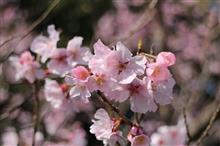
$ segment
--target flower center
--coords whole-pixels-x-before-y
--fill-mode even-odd
[[[127,65],[129,62],[123,62],[125,63],[119,62],[118,69],[119,70],[118,73],[119,74],[124,70],[126,69]]]
[[[65,60],[67,56],[65,55],[61,55],[56,58],[58,61],[59,62],[65,62],[67,60]]]
[[[96,73],[95,78],[97,85],[101,86],[102,85],[103,85],[105,81],[104,77],[106,77],[102,74],[103,75],[97,75]]]
[[[156,66],[158,67],[155,67],[153,72],[152,75],[152,76],[156,77],[156,76],[160,75],[161,72],[160,67]]]
[[[128,90],[130,91],[131,95],[136,94],[140,93],[139,92],[140,85],[131,85],[133,84],[129,85]]]
[[[86,80],[90,74],[88,70],[84,67],[83,66],[79,66],[75,68],[72,70],[72,75],[76,78],[82,80]]]

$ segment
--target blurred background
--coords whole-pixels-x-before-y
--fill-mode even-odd
[[[174,92],[174,100],[171,106],[161,106],[156,113],[147,113],[142,123],[146,132],[150,135],[161,125],[175,125],[182,114],[185,107],[192,139],[197,139],[207,125],[220,100],[220,86],[219,82],[220,70],[220,0],[159,0],[152,4],[152,0],[61,0],[58,4],[40,24],[26,37],[21,42],[15,39],[4,43],[13,36],[21,34],[27,30],[45,11],[53,2],[52,0],[0,0],[0,44],[5,43],[0,48],[0,135],[1,145],[8,146],[12,146],[16,145],[27,146],[31,145],[33,132],[33,127],[34,99],[30,84],[23,82],[16,82],[13,77],[14,72],[7,60],[8,54],[19,54],[29,49],[32,41],[37,35],[46,33],[47,25],[54,24],[61,33],[61,39],[58,44],[59,47],[66,47],[67,42],[75,36],[82,36],[84,39],[84,45],[88,46],[93,50],[92,46],[99,38],[108,45],[112,46],[117,41],[123,41],[132,52],[137,52],[138,44],[142,44],[142,51],[149,53],[157,54],[162,51],[172,51],[176,56],[177,62],[171,69],[174,77],[177,83]],[[68,103],[65,108],[58,110],[52,109],[45,101],[43,93],[39,92],[41,102],[40,121],[39,131],[36,137],[39,146],[52,144],[63,145],[67,143],[71,146],[99,146],[103,144],[96,140],[94,136],[89,133],[89,128],[93,114],[95,109],[100,106],[94,98],[94,104]],[[220,114],[219,114],[208,135],[201,144],[205,146],[220,146]],[[129,106],[125,105],[121,107],[129,118],[133,116],[129,110]]]

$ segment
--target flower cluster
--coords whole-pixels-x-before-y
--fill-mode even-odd
[[[70,90],[70,98],[74,98],[79,97],[85,101],[88,102],[91,92],[98,91],[103,92],[106,97],[111,100],[121,103],[129,99],[131,104],[131,110],[135,112],[141,113],[145,113],[149,111],[155,112],[157,108],[157,104],[165,105],[171,103],[172,97],[172,90],[175,82],[168,68],[175,63],[175,57],[172,53],[168,52],[162,52],[157,55],[153,60],[147,58],[143,55],[135,55],[134,57],[127,47],[119,41],[113,50],[108,47],[101,42],[99,39],[94,45],[94,54],[89,57],[88,66],[84,66],[80,65],[74,67],[66,78],[67,83],[73,86]]]
[[[155,56],[141,52],[133,55],[125,45],[121,42],[117,42],[113,48],[108,47],[99,40],[93,45],[94,53],[92,53],[88,47],[82,47],[83,38],[78,36],[69,41],[66,48],[58,48],[57,45],[60,33],[56,30],[54,25],[50,25],[48,28],[48,36],[39,35],[33,41],[30,48],[33,53],[36,53],[36,60],[30,52],[23,52],[20,57],[14,56],[10,58],[16,70],[16,80],[25,79],[31,83],[38,79],[44,79],[45,81],[44,94],[47,101],[55,108],[59,108],[64,104],[67,99],[74,100],[81,100],[86,103],[88,103],[93,92],[104,94],[106,100],[121,103],[129,100],[130,104],[130,108],[133,112],[143,114],[147,112],[155,112],[158,106],[170,104],[173,98],[172,93],[173,87],[175,83],[171,73],[168,68],[169,67],[175,64],[175,55],[170,52],[162,52]],[[102,140],[105,145],[116,145],[114,144],[126,145],[127,142],[119,128],[123,121],[123,119],[114,118],[109,116],[107,112],[103,109],[99,109],[96,113],[94,123],[91,127],[90,132],[95,134],[98,140]],[[139,125],[133,124],[128,135],[127,139],[131,142],[132,146],[144,146],[149,145],[150,140]],[[56,78],[64,79],[66,82],[60,83]]]

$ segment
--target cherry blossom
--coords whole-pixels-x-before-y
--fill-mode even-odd
[[[176,60],[176,59],[174,54],[170,52],[162,52],[158,54],[156,58],[156,62],[150,63],[147,65],[148,67],[146,71],[147,76],[153,81],[156,82],[162,81],[166,80],[171,77],[171,74],[169,70],[168,71],[168,66],[174,65]]]
[[[156,102],[157,103],[161,104],[159,105],[163,105],[170,104],[172,102],[173,96],[173,88],[175,84],[175,81],[172,77],[170,78],[169,79],[158,83],[154,83],[150,81],[148,83],[148,90],[151,97],[152,95],[152,97]]]
[[[130,96],[131,110],[135,112],[142,113],[146,113],[147,111],[151,111],[155,112],[156,110],[156,106],[153,100],[153,98],[151,98],[148,92],[147,85],[147,79],[145,78],[142,80],[136,78],[131,84],[127,85],[127,90],[129,90],[130,94]]]
[[[65,100],[65,95],[60,86],[55,80],[52,80],[47,78],[45,81],[44,93],[45,95],[46,100],[51,103],[51,104],[54,108],[58,108],[62,105],[64,98]]]
[[[47,66],[49,70],[49,72],[62,76],[64,76],[70,72],[71,68],[71,67],[68,63],[67,58],[68,60],[67,56],[68,54],[66,50],[67,49],[56,49],[51,56],[51,58],[49,62],[48,61]]]
[[[107,144],[107,140],[110,139],[110,138],[112,134],[112,130],[114,125],[113,122],[106,111],[103,109],[98,109],[95,114],[95,116],[94,114],[95,120],[92,120],[93,124],[92,126],[91,124],[90,131],[91,133],[95,134],[95,135],[97,139],[98,140],[102,140],[105,145]]]
[[[163,81],[167,79],[171,76],[171,74],[166,65],[158,63],[157,61],[156,63],[152,63],[148,64],[148,69],[147,67],[146,73],[151,80],[155,82]]]
[[[67,60],[69,64],[73,67],[77,65],[77,64],[86,65],[88,62],[92,54],[91,53],[88,47],[84,47],[80,46],[82,45],[83,38],[78,36],[76,36],[68,42],[67,47],[67,53],[68,57]]]
[[[84,67],[82,66],[78,66],[74,68],[73,68],[71,72],[71,76],[67,76],[66,78],[66,82],[72,86],[73,86],[70,90],[69,95],[70,93],[70,98],[74,98],[79,97],[85,102],[89,102],[88,99],[91,95],[91,94],[87,86],[87,85],[90,75],[89,71]]]
[[[35,54],[36,53],[41,56],[41,62],[44,63],[46,62],[48,58],[50,58],[53,53],[54,49],[55,51],[57,47],[57,43],[59,40],[59,32],[55,30],[55,26],[53,25],[49,25],[47,29],[47,31],[49,35],[48,37],[41,35],[37,36],[33,41],[31,45],[31,52],[32,50]]]
[[[106,72],[106,66],[105,62],[106,58],[112,51],[110,48],[103,44],[101,40],[99,40],[94,44],[93,48],[94,46],[94,56],[93,54],[88,64],[89,67],[94,74],[99,73],[97,74],[101,74],[105,72]]]
[[[15,72],[16,72],[15,76],[16,80],[25,79],[31,83],[32,83],[37,79],[43,78],[44,74],[43,70],[40,69],[40,64],[38,62],[34,61],[34,57],[29,53],[31,52],[23,52],[20,57],[16,56],[12,56],[8,59],[12,62],[12,64],[15,68]]]
[[[119,83],[124,84],[128,84],[132,82],[135,78],[136,76],[144,74],[145,66],[146,61],[144,57],[138,56],[133,57],[131,52],[130,52],[128,48],[127,48],[120,42],[119,41],[116,45],[116,50],[111,52],[107,57],[106,60],[106,68],[108,73],[111,74],[111,77],[119,81]]]
[[[160,63],[158,64],[163,64],[167,66],[171,66],[175,64],[176,60],[175,55],[173,53],[169,52],[161,52],[157,55],[156,62]]]
[[[177,125],[173,126],[163,126],[159,127],[156,133],[152,134],[151,139],[151,145],[154,146],[162,146],[166,145],[177,146],[184,146],[186,141],[186,131],[185,126],[183,121],[180,121]]]

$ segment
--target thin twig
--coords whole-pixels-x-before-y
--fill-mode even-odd
[[[35,110],[35,114],[33,120],[34,118],[34,132],[32,138],[32,146],[35,146],[36,144],[35,139],[37,131],[38,131],[40,119],[40,103],[38,95],[38,90],[37,83],[34,84],[34,89],[33,89],[35,93],[35,97],[34,95],[35,99],[34,98],[35,102],[35,106],[34,104],[35,107],[34,112]]]
[[[208,134],[208,133],[212,126],[217,116],[220,111],[220,103],[219,103],[216,108],[216,109],[212,115],[210,120],[207,126],[200,137],[197,141],[197,143],[196,141],[197,146],[199,146],[204,138],[209,135]]]
[[[61,0],[54,0],[51,4],[39,18],[31,24],[31,26],[22,34],[21,35],[17,34],[4,41],[4,42],[0,44],[0,48],[2,47],[11,41],[15,39],[19,39],[18,42],[18,44],[25,38],[40,24],[50,13],[58,4]],[[10,55],[14,50],[14,48],[10,50],[8,54],[3,61],[9,57]]]
[[[102,92],[99,91],[97,92],[102,101],[108,105],[114,112],[120,116],[125,123],[131,126],[136,125],[132,122],[122,113],[121,112],[118,108],[113,105],[112,104],[105,96]]]
[[[187,119],[186,113],[186,109],[184,106],[183,110],[184,122],[186,130],[187,136],[187,140],[186,145],[189,146],[189,145],[191,141],[191,137],[189,129],[189,125]]]
[[[156,59],[156,56],[146,53],[143,52],[139,53],[139,54],[151,59]]]

